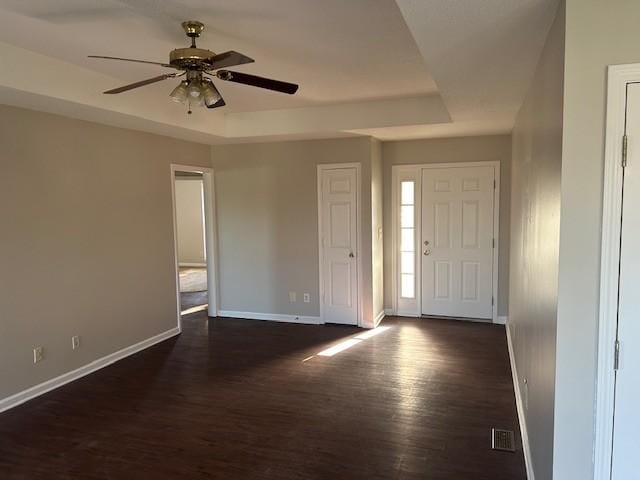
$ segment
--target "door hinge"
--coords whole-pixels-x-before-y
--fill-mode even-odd
[[[495,300],[493,296],[492,295],[491,304],[493,307],[495,303]]]
[[[494,178],[493,185],[494,191],[497,187],[497,183],[495,179]]]
[[[622,140],[622,166],[623,168],[627,166],[628,150],[628,138],[627,134],[624,134]]]
[[[495,238],[492,238],[492,248],[496,249],[495,248]]]
[[[620,357],[620,344],[619,340],[615,340],[614,355],[614,370],[618,370],[619,369]]]

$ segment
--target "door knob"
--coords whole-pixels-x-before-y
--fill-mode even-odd
[[[429,241],[427,240],[424,241],[425,248],[423,252],[423,255],[426,256],[430,255],[431,251],[430,247],[429,246]]]
[[[354,258],[355,256],[353,252],[350,252],[349,255],[350,258]]]

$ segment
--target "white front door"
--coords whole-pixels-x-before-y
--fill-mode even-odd
[[[613,441],[612,480],[624,480],[640,478],[640,416],[638,408],[640,403],[640,214],[640,83],[628,85],[627,108],[627,133],[629,140],[628,161],[624,170],[623,203],[619,291],[618,322],[618,340],[620,344],[620,362],[616,375]]]
[[[321,273],[323,285],[322,312],[324,322],[357,325],[358,310],[357,259],[357,168],[320,169],[320,199]]]
[[[422,315],[491,319],[493,315],[493,288],[494,174],[494,167],[477,167],[423,168],[422,173],[422,231],[421,242],[422,274]]]

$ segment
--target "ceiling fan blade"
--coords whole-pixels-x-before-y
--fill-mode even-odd
[[[173,77],[178,76],[178,73],[168,73],[170,74],[165,74],[155,77],[140,81],[120,87],[103,92],[105,94],[116,94],[154,83]]]
[[[286,82],[266,78],[249,74],[225,70],[221,70],[216,73],[217,77],[223,80],[234,82],[266,89],[288,94],[294,94],[298,89],[298,85]]]
[[[235,51],[229,51],[222,53],[218,54],[207,60],[211,65],[211,70],[216,70],[222,68],[244,64],[248,63],[252,63],[255,61],[251,58],[246,56]]]
[[[132,62],[139,63],[155,65],[161,66],[169,68],[178,68],[170,64],[158,62],[149,61],[133,59],[123,58],[117,57],[103,56],[89,55],[88,58],[104,59],[113,60]]]

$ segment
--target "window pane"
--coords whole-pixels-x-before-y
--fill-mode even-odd
[[[403,274],[401,277],[401,296],[404,298],[415,298],[415,288],[414,275],[407,274]]]
[[[401,205],[414,205],[414,181],[402,181],[401,184]]]
[[[411,252],[415,251],[414,235],[414,231],[413,227],[408,229],[401,229],[401,241],[400,250],[403,252]]]
[[[410,228],[414,227],[414,206],[401,206],[401,222],[400,224],[401,228]]]
[[[414,258],[414,252],[401,252],[401,274],[414,274],[415,265]]]

